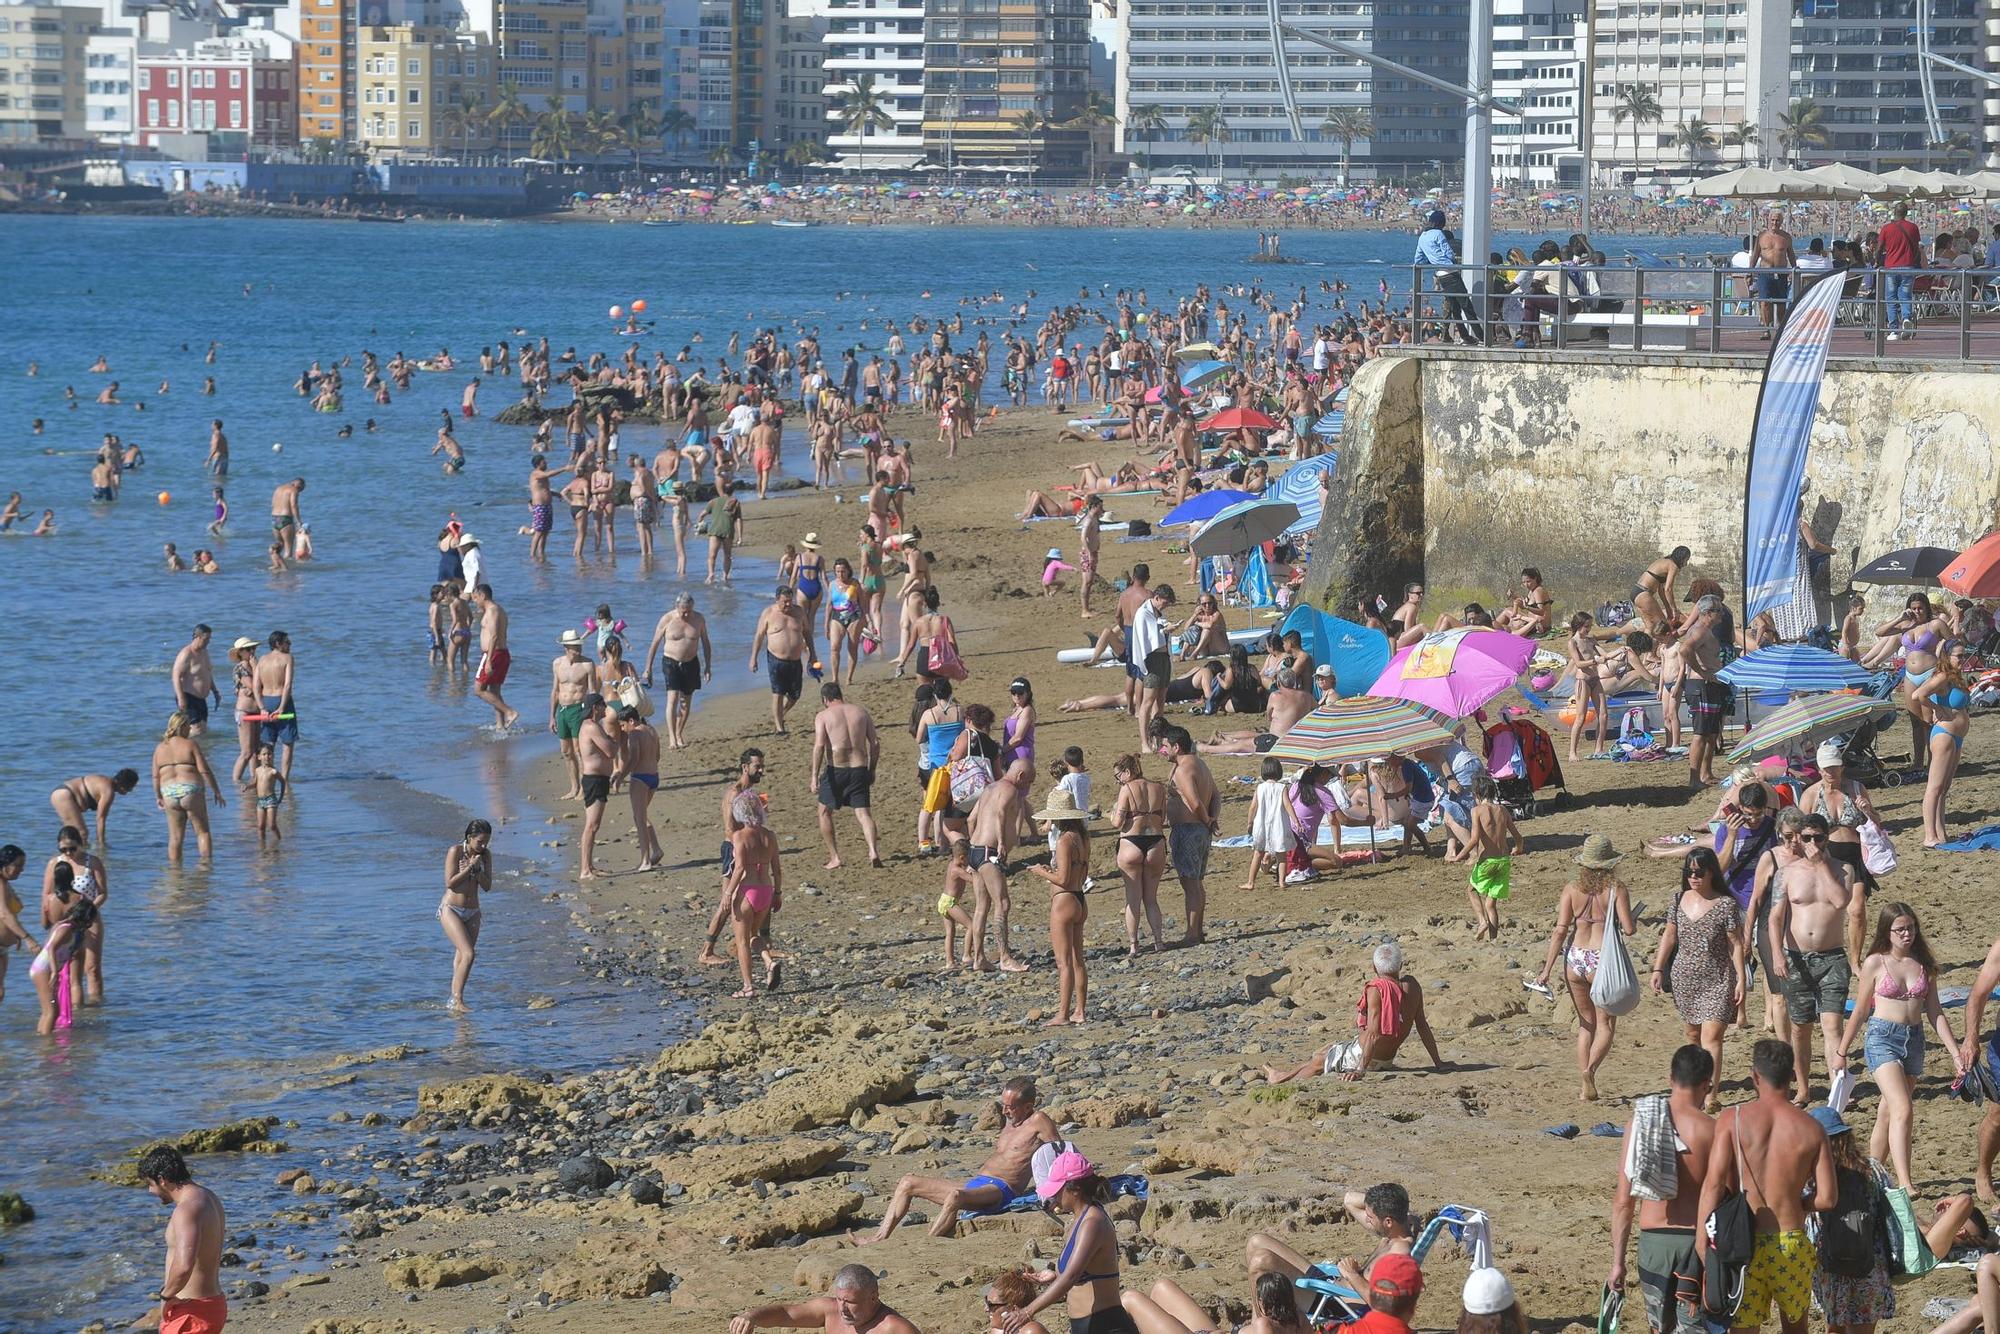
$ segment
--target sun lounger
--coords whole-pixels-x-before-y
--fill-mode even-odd
[[[1439,1238],[1447,1232],[1472,1251],[1473,1268],[1492,1265],[1488,1214],[1468,1207],[1449,1204],[1441,1207],[1415,1238],[1410,1256],[1420,1267]],[[1309,1319],[1316,1325],[1326,1319],[1359,1320],[1370,1309],[1366,1298],[1330,1275],[1338,1272],[1333,1265],[1325,1265],[1296,1280],[1295,1286],[1313,1294]]]

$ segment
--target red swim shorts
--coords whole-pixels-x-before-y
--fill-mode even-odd
[[[496,649],[484,657],[476,678],[477,685],[496,689],[503,685],[507,677],[511,661],[509,652],[504,649]]]
[[[162,1317],[159,1327],[160,1334],[221,1334],[227,1321],[227,1301],[225,1297],[217,1296],[212,1298],[165,1301],[162,1307]]]

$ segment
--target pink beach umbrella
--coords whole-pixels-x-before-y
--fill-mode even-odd
[[[1459,627],[1431,635],[1396,654],[1366,694],[1418,703],[1452,718],[1467,716],[1513,685],[1533,655],[1533,642],[1507,632]]]

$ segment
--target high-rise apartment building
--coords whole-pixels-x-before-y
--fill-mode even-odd
[[[1328,119],[1363,120],[1373,131],[1355,136],[1354,152],[1378,173],[1409,174],[1463,157],[1463,113],[1456,99],[1404,78],[1383,74],[1343,54],[1296,40],[1287,43],[1288,67],[1305,137],[1293,135],[1281,91],[1263,0],[1126,0],[1118,14],[1126,53],[1118,84],[1119,148],[1145,154],[1154,169],[1184,166],[1206,176],[1217,171],[1271,177],[1286,173],[1324,174],[1337,166],[1343,141]],[[1453,82],[1465,81],[1468,22],[1465,0],[1282,0],[1281,13],[1289,25],[1329,36]]]
[[[947,169],[978,168],[1078,177],[1087,169],[1089,132],[1069,125],[1083,109],[1092,74],[1088,0],[932,0],[925,10],[922,132],[928,162]]]
[[[823,5],[801,0],[771,0],[780,10],[773,39],[766,44],[758,129],[765,156],[782,153],[787,146],[800,142],[824,143],[827,132],[824,61],[828,23]]]
[[[252,147],[275,148],[296,142],[296,105],[294,44],[276,32],[244,30],[233,36],[208,38],[187,49],[137,55],[134,96],[136,137],[143,147],[181,136],[202,136],[209,152],[243,153]]]
[[[385,158],[429,157],[481,151],[491,146],[493,135],[485,114],[493,107],[497,60],[487,36],[464,29],[428,27],[407,23],[357,29],[357,144]]]
[[[353,34],[347,0],[298,0],[300,33],[297,55],[297,102],[298,136],[301,140],[330,140],[344,144],[354,138]]]
[[[1732,127],[1744,123],[1756,126],[1769,156],[1789,100],[1792,0],[1591,0],[1597,6],[1592,137],[1595,164],[1600,177],[1615,180],[1684,177],[1713,170],[1718,159],[1691,153],[1677,142],[1679,126],[1696,118],[1713,128],[1719,140]]]
[[[102,12],[96,7],[49,4],[0,5],[0,143],[34,140],[83,139],[89,135],[87,94],[88,76],[87,51],[90,38],[99,31]]]
[[[1494,182],[1533,186],[1573,186],[1581,182],[1582,158],[1580,145],[1583,6],[1588,0],[1495,0],[1493,95],[1521,107],[1523,115],[1517,118],[1496,113],[1492,123],[1492,170]]]
[[[134,85],[138,39],[130,29],[102,29],[88,39],[86,46],[86,117],[89,136],[102,143],[128,144],[136,140]]]
[[[1812,97],[1820,114],[1826,142],[1790,151],[1777,142],[1775,125],[1763,124],[1762,152],[1773,161],[1783,156],[1805,163],[1840,161],[1871,170],[1889,170],[1899,166],[1968,170],[1984,164],[1989,126],[2000,119],[2000,102],[1989,121],[1987,99],[2000,98],[2000,90],[1955,71],[1934,67],[1933,79],[1945,143],[1932,144],[1922,101],[1915,41],[1916,0],[1814,0],[1800,4],[1791,21],[1791,98]],[[1988,65],[1987,15],[2000,12],[1981,0],[1931,0],[1931,47],[1937,54],[1977,67]],[[1958,152],[1949,148],[1954,135],[1961,135]]]
[[[824,69],[829,134],[826,142],[842,164],[884,170],[912,168],[925,158],[924,115],[924,57],[926,5],[923,0],[829,0]],[[857,87],[870,85],[884,124],[849,129],[849,105]],[[996,14],[999,0],[976,0],[993,6]]]

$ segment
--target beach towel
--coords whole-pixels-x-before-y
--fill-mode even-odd
[[[1658,1094],[1641,1097],[1635,1102],[1632,1129],[1628,1136],[1624,1167],[1633,1197],[1655,1201],[1673,1200],[1677,1194],[1677,1137],[1672,1123],[1667,1095]]]
[[[983,1211],[963,1210],[958,1214],[959,1221],[963,1222],[990,1215],[1031,1212],[1042,1209],[1044,1205],[1035,1192],[1029,1191],[1016,1196],[1008,1203],[997,1208]],[[1145,1176],[1134,1174],[1119,1174],[1104,1178],[1112,1199],[1127,1197],[1149,1200],[1149,1181]]]
[[[1343,852],[1356,847],[1365,854],[1370,846],[1370,829],[1351,826],[1340,826],[1339,842]],[[1384,850],[1400,844],[1406,833],[1401,825],[1373,829],[1374,840]],[[1250,835],[1236,835],[1226,838],[1215,838],[1212,843],[1213,848],[1249,849],[1254,845]],[[1314,846],[1329,847],[1335,843],[1332,826],[1322,825]]]
[[[2000,823],[1983,827],[1968,835],[1937,845],[1938,850],[1952,852],[1981,851],[2000,851]]]
[[[1238,591],[1244,601],[1254,607],[1267,607],[1275,604],[1272,586],[1263,552],[1261,548],[1252,553],[1244,568],[1238,584]]]

